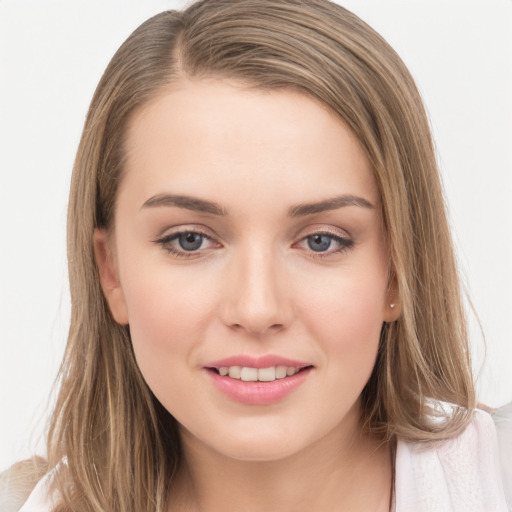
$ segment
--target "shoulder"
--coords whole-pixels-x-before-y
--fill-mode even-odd
[[[36,456],[29,459],[18,462],[5,471],[0,474],[0,509],[3,512],[15,512],[19,511],[41,479],[47,471],[47,462],[41,457]]]
[[[488,413],[475,409],[469,424],[457,437],[439,442],[424,444],[399,441],[397,445],[396,466],[396,512],[405,512],[411,510],[418,512],[507,512],[500,467],[496,431],[492,418]]]
[[[501,407],[489,410],[495,425],[496,429],[503,479],[507,501],[510,509],[512,510],[512,402]]]
[[[49,472],[39,481],[22,507],[20,508],[18,512],[51,512],[56,504],[51,486],[53,479],[53,472]]]

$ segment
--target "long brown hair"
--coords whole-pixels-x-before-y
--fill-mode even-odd
[[[399,437],[420,442],[455,435],[466,423],[474,402],[466,329],[452,245],[428,121],[415,83],[400,58],[380,36],[351,12],[326,0],[200,0],[183,11],[166,11],[145,22],[130,36],[113,57],[98,86],[89,109],[73,172],[68,215],[68,252],[72,307],[71,327],[60,376],[60,392],[48,435],[49,465],[56,468],[62,500],[59,510],[116,512],[164,510],[173,475],[180,465],[180,447],[175,420],[157,401],[140,374],[131,346],[129,328],[118,325],[112,318],[102,293],[93,248],[94,228],[113,229],[117,189],[123,177],[124,141],[128,122],[133,114],[167,85],[182,78],[218,77],[242,80],[250,87],[269,89],[292,89],[319,99],[353,130],[372,164],[381,200],[381,212],[386,228],[392,265],[390,280],[397,287],[402,312],[398,321],[383,326],[377,363],[362,395],[364,424],[371,431],[388,439]],[[428,398],[458,405],[451,419],[441,425],[429,420]]]

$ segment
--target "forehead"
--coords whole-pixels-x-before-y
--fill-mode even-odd
[[[344,123],[320,102],[301,93],[289,90],[270,91],[250,88],[239,83],[222,80],[181,81],[163,90],[133,116],[128,128],[126,143],[127,160],[122,188],[132,186],[147,195],[164,192],[166,188],[179,193],[189,193],[196,187],[196,193],[219,194],[248,190],[254,193],[263,192],[271,196],[269,189],[280,190],[282,200],[290,193],[294,195],[293,202],[333,196],[332,189],[344,188],[338,192],[365,195],[372,202],[377,202],[378,196],[371,167],[357,139]]]

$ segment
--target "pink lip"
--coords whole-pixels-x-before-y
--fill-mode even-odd
[[[280,401],[305,382],[313,367],[309,364],[276,356],[269,355],[257,358],[246,356],[234,356],[209,363],[204,367],[216,388],[231,399],[247,405],[268,405]],[[220,375],[212,369],[231,366],[242,366],[256,368],[265,368],[275,366],[284,366],[303,369],[294,375],[268,382],[247,382]]]
[[[274,366],[283,366],[299,368],[304,368],[312,364],[289,359],[274,355],[269,355],[258,357],[254,357],[246,355],[238,355],[205,364],[204,368],[217,368],[235,366],[258,368],[266,368]]]

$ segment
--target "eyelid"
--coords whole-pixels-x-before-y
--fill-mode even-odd
[[[164,229],[159,232],[154,241],[157,241],[167,237],[184,233],[192,232],[200,234],[205,236],[209,238],[216,238],[216,235],[212,231],[212,230],[200,224],[180,224],[175,226],[168,226]]]
[[[207,249],[202,249],[195,251],[180,250],[170,244],[181,235],[189,233],[197,234],[214,243],[218,248],[223,246],[218,240],[216,236],[211,234],[211,230],[207,229],[202,226],[195,224],[197,225],[181,225],[163,230],[162,234],[152,241],[155,245],[160,245],[162,249],[177,257],[190,258],[202,256]]]
[[[318,234],[330,235],[336,238],[340,238],[346,240],[352,240],[352,237],[350,233],[343,229],[323,224],[314,224],[301,229],[294,238],[297,239],[301,239]]]
[[[354,240],[346,231],[328,226],[322,225],[317,225],[313,226],[308,226],[307,230],[303,230],[296,238],[299,239],[291,246],[293,247],[306,242],[307,238],[317,235],[329,236],[341,246],[336,249],[329,249],[326,251],[318,251],[318,252],[305,248],[302,249],[312,258],[326,258],[334,255],[343,253],[351,249],[355,244]]]
[[[190,258],[203,256],[206,251],[217,248],[221,248],[222,244],[218,241],[218,237],[212,233],[210,229],[204,226],[195,224],[189,225],[180,225],[166,228],[153,242],[168,252],[178,257]],[[348,251],[354,246],[355,242],[351,236],[346,231],[336,227],[317,224],[301,229],[294,238],[295,240],[291,247],[296,247],[306,242],[307,238],[317,235],[327,236],[332,238],[339,246],[337,249],[328,249],[325,251],[316,251],[303,247],[302,248],[310,257],[317,258],[323,258]],[[213,247],[206,248],[188,251],[174,247],[171,243],[180,236],[188,233],[194,233],[203,237],[213,244]]]

